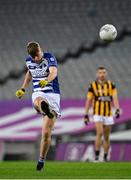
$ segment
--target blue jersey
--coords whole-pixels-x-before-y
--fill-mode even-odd
[[[46,52],[47,53],[43,53],[43,55],[42,62],[40,63],[36,63],[34,62],[32,57],[30,56],[29,55],[26,59],[26,63],[27,67],[31,74],[32,75],[33,89],[34,92],[39,91],[41,91],[47,93],[55,93],[60,94],[59,84],[58,81],[58,77],[56,77],[53,81],[49,83],[43,88],[42,89],[39,85],[39,81],[42,80],[47,79],[47,78],[49,74],[49,69],[52,65],[53,66],[57,67],[57,62],[55,57],[50,53]]]

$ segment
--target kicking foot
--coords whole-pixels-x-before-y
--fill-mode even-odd
[[[54,116],[53,112],[50,110],[48,103],[47,103],[44,101],[42,101],[41,104],[41,108],[44,113],[50,118],[52,119]]]

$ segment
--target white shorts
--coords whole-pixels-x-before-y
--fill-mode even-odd
[[[33,92],[32,97],[32,101],[34,105],[34,102],[37,97],[41,97],[45,99],[48,103],[51,109],[55,111],[57,115],[57,117],[60,117],[60,95],[59,94],[51,93],[45,93],[41,91],[36,91],[38,92]]]
[[[114,124],[114,121],[113,116],[106,116],[94,115],[93,119],[95,123],[96,122],[103,122],[104,125],[110,125]]]

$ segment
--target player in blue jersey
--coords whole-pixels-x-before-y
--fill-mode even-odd
[[[29,42],[27,46],[27,51],[29,55],[26,59],[26,65],[28,69],[28,70],[25,76],[24,81],[20,89],[16,91],[16,97],[21,98],[25,93],[25,91],[29,84],[32,79],[33,85],[32,102],[37,112],[41,113],[43,117],[42,134],[40,146],[40,156],[37,165],[37,170],[39,171],[43,169],[47,153],[49,149],[51,140],[51,133],[54,126],[54,123],[56,119],[60,116],[60,93],[58,80],[57,73],[57,63],[56,59],[51,53],[47,52],[43,52],[40,46],[37,42]]]

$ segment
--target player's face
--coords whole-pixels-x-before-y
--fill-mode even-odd
[[[43,53],[41,48],[39,47],[38,46],[38,51],[36,57],[35,55],[34,61],[39,63],[40,62],[42,61]]]
[[[97,72],[97,76],[98,80],[103,81],[105,81],[107,77],[107,73],[106,69],[99,69]]]

